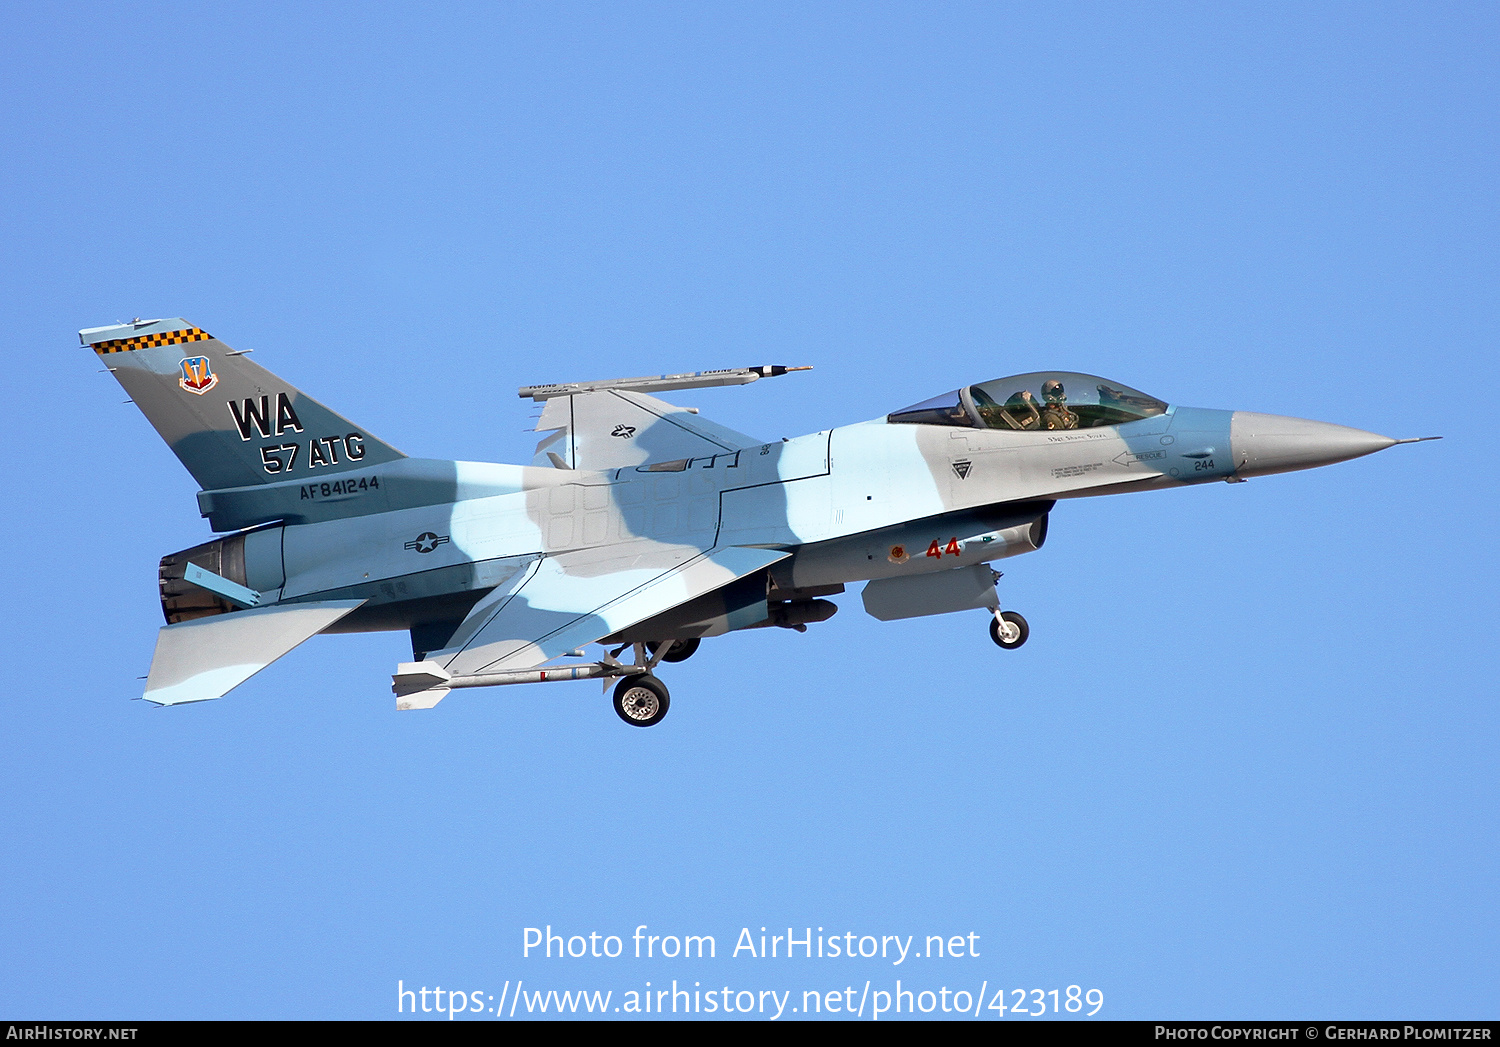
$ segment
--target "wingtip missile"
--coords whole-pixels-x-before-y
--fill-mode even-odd
[[[791,372],[813,370],[812,365],[796,366],[768,365],[770,366],[754,367],[745,369],[756,373],[758,377],[771,377],[780,376]]]
[[[518,397],[542,401],[556,397],[599,391],[630,391],[653,392],[750,384],[764,377],[780,376],[790,372],[812,370],[811,366],[764,365],[763,366],[579,382],[519,387]]]

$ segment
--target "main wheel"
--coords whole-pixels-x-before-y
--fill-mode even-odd
[[[663,657],[663,661],[671,663],[678,663],[686,660],[696,652],[702,641],[698,638],[691,638],[686,640],[666,641],[669,650]],[[653,657],[663,645],[657,642],[648,642],[647,647]]]
[[[997,618],[992,618],[989,628],[992,640],[999,646],[1005,649],[1014,649],[1024,645],[1029,635],[1029,627],[1025,618],[1018,613],[1006,610]]]
[[[614,707],[618,715],[628,724],[639,727],[650,727],[661,721],[667,713],[669,706],[669,693],[662,681],[649,674],[639,674],[626,677],[617,685],[613,696]]]

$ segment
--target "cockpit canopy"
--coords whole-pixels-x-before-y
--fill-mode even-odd
[[[1169,406],[1164,402],[1126,386],[1086,374],[1059,372],[1039,372],[999,379],[943,394],[888,415],[887,421],[893,423],[946,425],[1007,430],[1059,430],[1113,426],[1164,413]]]

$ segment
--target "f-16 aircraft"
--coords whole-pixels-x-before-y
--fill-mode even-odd
[[[398,710],[431,709],[454,689],[597,678],[616,682],[613,707],[627,725],[651,727],[667,714],[670,696],[657,667],[692,656],[703,639],[742,629],[781,627],[802,631],[836,613],[830,597],[861,581],[864,609],[882,621],[971,610],[986,610],[991,639],[1003,649],[1019,648],[1029,637],[1025,618],[1000,606],[992,562],[1042,548],[1053,506],[1064,499],[1246,478],[1331,464],[1409,441],[1341,426],[1273,415],[1177,406],[1112,380],[1066,372],[1023,373],[947,392],[872,420],[770,443],[721,426],[652,394],[748,383],[806,368],[770,366],[522,387],[518,395],[544,405],[536,429],[544,434],[530,466],[411,458],[181,318],[137,321],[79,332],[200,485],[199,510],[221,537],[160,559],[160,596],[167,624],[160,631],[143,698],[167,706],[219,698],[316,633],[407,630],[413,655],[392,676]]]

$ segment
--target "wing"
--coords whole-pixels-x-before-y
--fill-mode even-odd
[[[656,462],[721,454],[761,444],[760,440],[709,421],[692,412],[640,392],[613,389],[549,397],[536,427],[537,431],[555,430],[539,443],[533,464],[545,467],[559,464],[572,469],[607,470]]]
[[[427,660],[439,664],[455,677],[537,666],[764,568],[790,555],[780,550],[734,547],[707,550],[643,541],[599,550],[578,550],[539,559],[475,606],[445,650],[428,654]]]
[[[161,628],[148,677],[144,699],[160,705],[173,705],[219,698],[286,653],[363,604],[365,600],[339,600],[274,606],[200,618]]]

